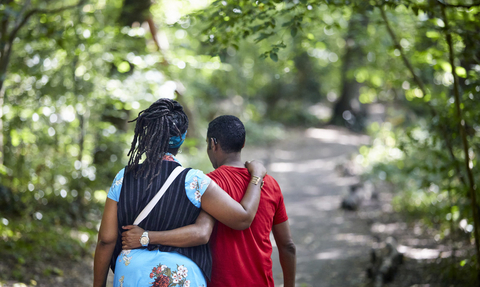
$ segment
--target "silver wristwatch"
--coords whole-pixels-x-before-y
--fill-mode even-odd
[[[144,247],[148,246],[149,242],[149,239],[148,232],[146,229],[146,232],[145,230],[140,238],[140,244]]]

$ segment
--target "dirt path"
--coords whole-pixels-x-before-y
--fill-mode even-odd
[[[255,149],[245,151],[245,159],[254,158],[263,158],[269,163],[268,168],[269,172],[280,184],[284,197],[294,239],[297,249],[297,286],[360,286],[365,280],[365,267],[369,257],[368,252],[371,246],[370,227],[364,217],[357,213],[345,212],[339,209],[342,197],[347,193],[348,186],[359,181],[354,177],[341,177],[335,170],[335,166],[342,163],[348,159],[350,155],[358,150],[359,145],[368,143],[368,137],[337,129],[311,129],[301,132],[297,131],[289,133],[287,140],[276,143],[268,151]],[[274,248],[274,277],[277,282],[282,282],[282,276],[277,253]]]

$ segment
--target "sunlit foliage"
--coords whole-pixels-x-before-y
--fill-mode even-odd
[[[211,168],[203,156],[205,124],[219,114],[235,114],[246,123],[249,143],[265,143],[278,138],[284,126],[315,126],[329,122],[360,131],[366,129],[377,137],[371,146],[362,148],[358,161],[372,168],[371,175],[395,184],[403,196],[397,205],[416,214],[431,214],[426,221],[452,233],[450,222],[471,236],[474,224],[462,136],[458,123],[463,120],[469,146],[467,167],[473,171],[475,184],[479,182],[477,163],[480,96],[480,8],[471,1],[448,2],[420,0],[414,1],[195,1],[136,1],[111,0],[69,1],[6,1],[0,4],[1,29],[0,42],[0,127],[0,248],[2,256],[14,264],[12,271],[1,276],[27,280],[25,268],[47,258],[42,270],[59,273],[54,262],[56,256],[73,259],[89,254],[96,232],[107,190],[117,171],[125,165],[132,129],[128,121],[158,97],[177,98],[185,107],[192,122],[181,158],[205,169]],[[387,124],[369,123],[366,114],[376,103],[386,106]],[[455,84],[459,89],[460,99],[456,101],[453,91]],[[456,109],[457,103],[463,113],[460,118]],[[452,68],[450,47],[454,55]]]

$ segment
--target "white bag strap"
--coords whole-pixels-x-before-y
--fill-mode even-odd
[[[185,168],[178,166],[172,172],[163,185],[157,193],[152,199],[145,207],[137,217],[134,222],[133,225],[137,225],[145,219],[161,198],[172,183],[176,178]]]

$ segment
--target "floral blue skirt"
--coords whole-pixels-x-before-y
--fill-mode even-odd
[[[207,286],[204,275],[200,268],[189,258],[174,252],[162,252],[157,250],[149,251],[146,249],[134,249],[132,250],[125,250],[118,256],[114,276],[114,287],[132,287],[136,286],[155,287],[166,287],[170,286],[187,287],[203,287]]]

